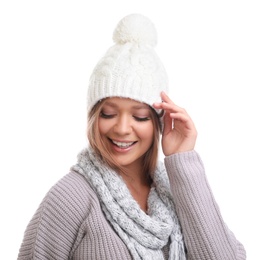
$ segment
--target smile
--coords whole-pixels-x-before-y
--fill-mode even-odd
[[[137,142],[120,142],[112,140],[111,140],[113,144],[114,144],[120,148],[127,148],[131,146],[135,143]]]

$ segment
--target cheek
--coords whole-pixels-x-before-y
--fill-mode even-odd
[[[99,119],[98,123],[98,127],[100,134],[104,134],[108,132],[109,128],[110,128],[108,120]]]
[[[143,139],[147,139],[150,143],[153,141],[154,131],[152,122],[147,123],[149,124],[145,124],[142,128],[141,126],[140,134],[141,132],[141,137],[143,137]]]

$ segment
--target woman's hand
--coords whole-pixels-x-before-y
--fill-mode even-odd
[[[161,96],[163,103],[154,103],[153,107],[157,109],[162,109],[165,111],[164,118],[164,127],[162,137],[162,146],[164,155],[168,156],[175,153],[183,152],[193,150],[195,146],[197,136],[197,132],[194,124],[191,118],[183,108],[179,107],[173,103],[171,99],[162,91]]]

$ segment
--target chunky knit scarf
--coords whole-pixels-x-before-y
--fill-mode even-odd
[[[165,169],[162,163],[159,164],[153,176],[153,184],[148,197],[148,214],[141,210],[138,204],[133,198],[120,175],[105,165],[90,148],[82,151],[78,156],[78,163],[72,169],[84,175],[98,196],[101,203],[102,209],[106,217],[128,248],[134,260],[146,259],[163,260],[164,257],[161,249],[170,242],[169,255],[169,260],[185,260],[184,245],[179,223],[176,214],[170,191],[168,177]]]

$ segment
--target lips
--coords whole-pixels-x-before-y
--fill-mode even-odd
[[[112,143],[118,147],[122,149],[124,149],[128,148],[134,144],[135,143],[137,142],[123,142],[112,140],[111,141]]]

